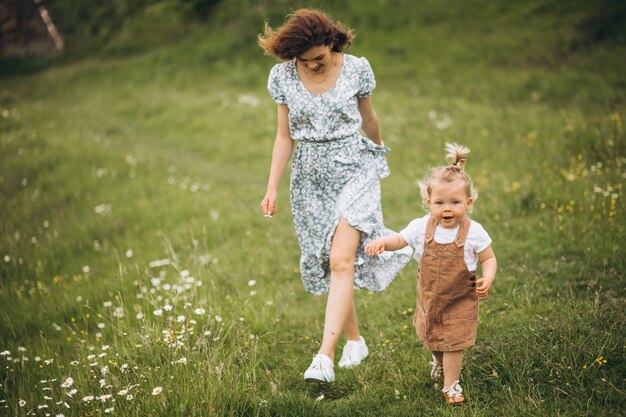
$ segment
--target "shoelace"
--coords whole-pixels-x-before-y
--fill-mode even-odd
[[[311,365],[312,368],[318,370],[322,370],[322,365],[321,360],[322,359],[317,356],[315,357],[314,358],[313,362]]]
[[[440,377],[442,375],[443,371],[443,365],[435,361],[431,362],[430,361],[431,369],[431,377],[436,378]]]
[[[450,387],[445,388],[441,391],[448,394],[448,397],[454,397],[462,394],[463,391],[461,386],[460,385],[458,380],[454,381]]]

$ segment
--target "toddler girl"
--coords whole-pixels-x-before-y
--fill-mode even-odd
[[[477,196],[471,180],[463,168],[469,152],[468,148],[455,144],[446,144],[447,156],[454,161],[451,165],[434,168],[419,185],[424,205],[431,214],[414,220],[401,232],[374,240],[367,245],[366,252],[372,256],[388,251],[395,251],[409,245],[415,249],[414,258],[420,263],[417,302],[413,323],[424,346],[431,351],[433,359],[431,363],[431,379],[436,380],[443,375],[444,381],[443,396],[450,405],[461,405],[465,400],[459,381],[464,349],[475,344],[478,316],[478,300],[487,298],[496,273],[497,264],[489,236],[482,226],[467,216]],[[475,272],[480,261],[483,277],[477,280]]]

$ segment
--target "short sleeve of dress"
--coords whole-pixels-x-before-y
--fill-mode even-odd
[[[359,78],[359,90],[357,94],[357,98],[362,98],[371,96],[373,91],[376,86],[376,83],[373,71],[367,59],[363,57],[359,59],[359,72],[358,70]]]
[[[276,64],[271,70],[269,75],[268,80],[267,88],[270,95],[277,104],[286,104],[287,102],[281,83],[281,75],[284,73],[281,70],[280,64]]]

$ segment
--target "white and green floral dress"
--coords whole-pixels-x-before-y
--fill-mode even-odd
[[[382,291],[389,285],[399,271],[410,261],[412,253],[410,248],[394,252],[386,252],[380,256],[371,257],[364,253],[364,247],[371,240],[393,232],[384,227],[381,203],[380,180],[390,174],[384,156],[390,149],[374,143],[360,134],[362,119],[358,110],[358,99],[371,95],[375,85],[374,75],[367,59],[344,54],[343,65],[335,85],[326,93],[317,96],[306,89],[298,76],[295,60],[276,64],[269,73],[268,92],[277,103],[287,105],[289,109],[288,119],[291,138],[297,142],[291,174],[291,206],[297,235],[301,250],[300,270],[305,290],[318,296],[329,291],[330,275],[329,258],[332,236],[341,217],[361,232],[361,243],[355,261],[354,288]]]

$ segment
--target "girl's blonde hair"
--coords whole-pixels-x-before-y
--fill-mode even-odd
[[[478,196],[471,179],[464,170],[464,166],[468,158],[470,151],[467,147],[454,143],[452,144],[448,143],[445,145],[446,159],[449,159],[453,162],[449,165],[432,168],[422,181],[418,182],[422,199],[422,203],[425,209],[428,209],[428,203],[432,190],[433,183],[438,182],[450,183],[459,181],[464,183],[467,196],[472,198],[475,202]]]

